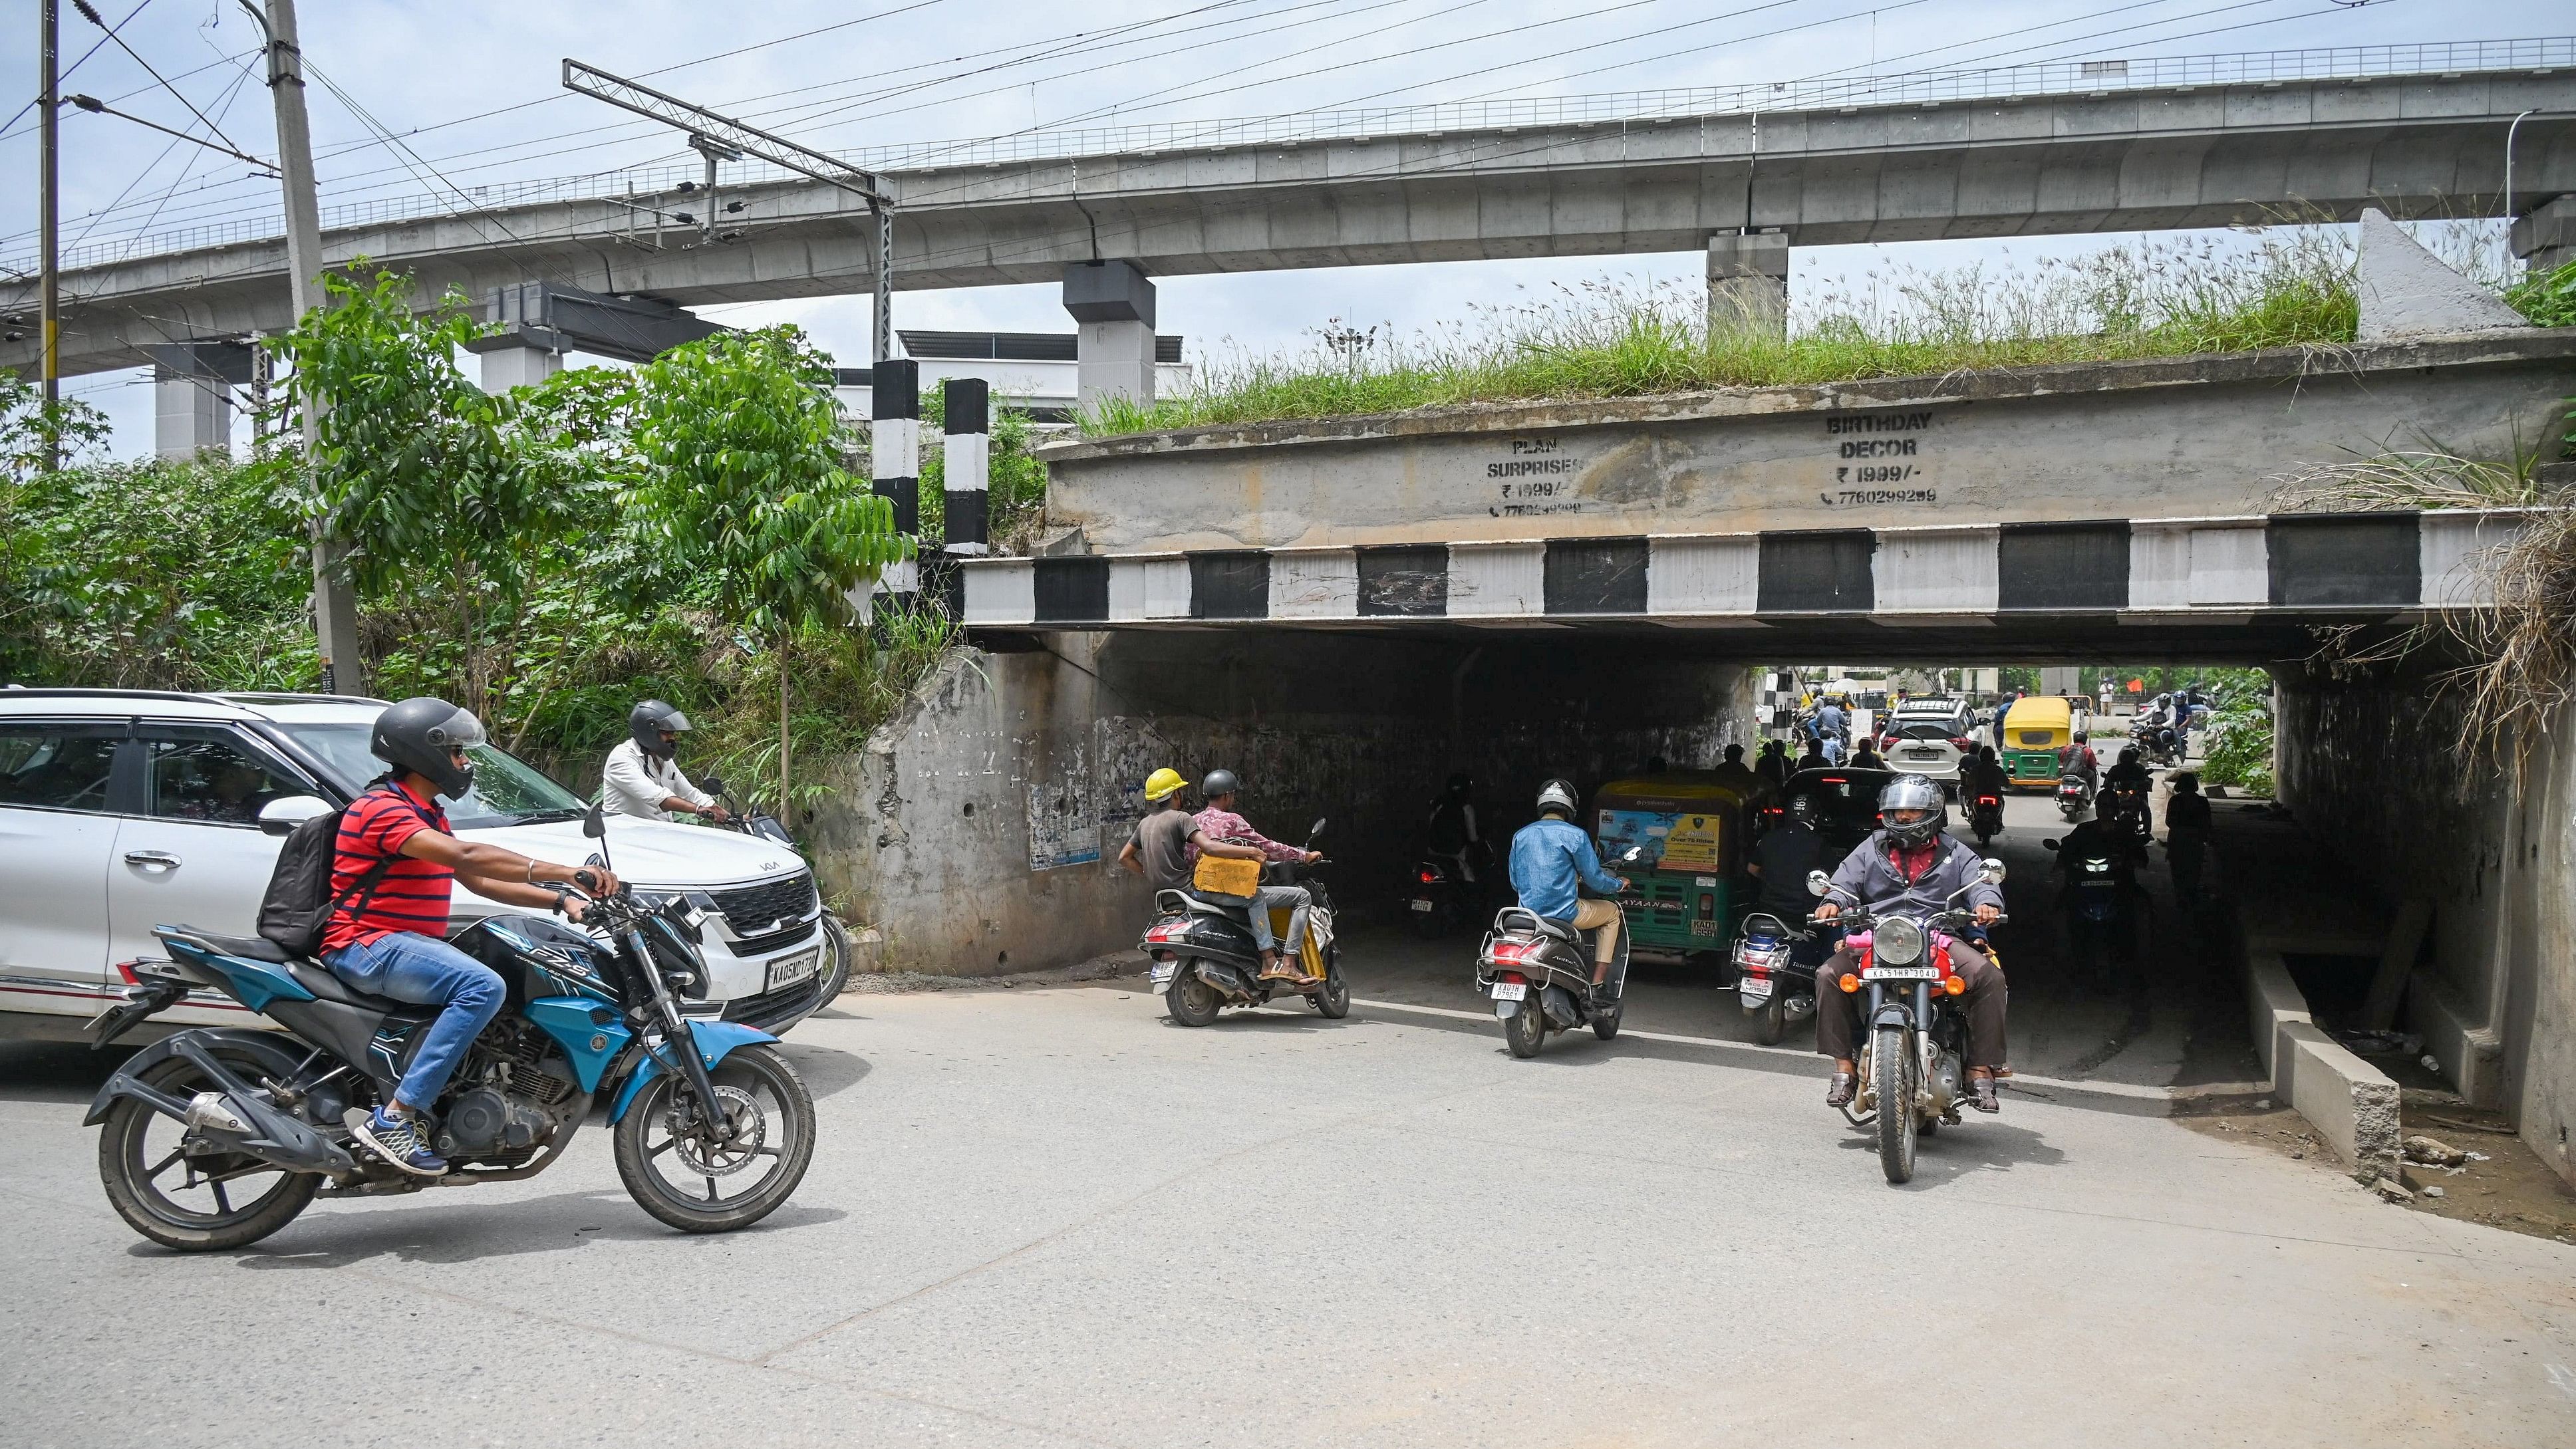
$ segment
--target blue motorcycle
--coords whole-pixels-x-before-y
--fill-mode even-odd
[[[152,1241],[183,1252],[237,1249],[279,1231],[318,1196],[365,1197],[531,1177],[558,1161],[601,1100],[625,1188],[651,1216],[686,1233],[732,1232],[760,1221],[793,1194],[811,1162],[815,1123],[812,1095],[769,1034],[738,1024],[682,1016],[675,991],[702,977],[701,932],[715,905],[681,896],[647,902],[624,889],[589,899],[582,926],[526,914],[491,918],[464,931],[452,943],[497,971],[508,989],[507,1003],[474,1042],[424,1121],[424,1134],[452,1165],[446,1175],[426,1179],[398,1170],[356,1140],[349,1127],[392,1094],[438,1011],[353,991],[323,966],[265,941],[176,926],[154,927],[171,959],[132,963],[138,986],[90,1024],[96,1047],[197,993],[214,992],[286,1029],[184,1029],[137,1052],[99,1090],[84,1123],[103,1127],[98,1158],[107,1198],[132,1228]]]

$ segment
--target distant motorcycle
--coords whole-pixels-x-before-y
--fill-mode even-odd
[[[1141,938],[1140,947],[1148,957],[1151,988],[1163,996],[1172,1021],[1187,1028],[1210,1025],[1226,1006],[1261,1006],[1282,990],[1304,996],[1327,1019],[1347,1018],[1352,1001],[1349,987],[1339,968],[1332,897],[1324,882],[1296,862],[1269,862],[1262,869],[1263,884],[1303,884],[1312,894],[1302,964],[1317,980],[1306,986],[1261,977],[1261,951],[1250,930],[1249,906],[1177,889],[1157,892],[1158,917]],[[1274,939],[1284,933],[1287,912],[1273,914]],[[1327,822],[1318,818],[1309,830],[1309,850]]]
[[[2098,982],[2110,979],[2113,964],[2134,954],[2137,940],[2136,908],[2138,897],[2132,864],[2117,853],[2084,855],[2067,861],[2068,887],[2064,902],[2070,966],[2081,976]],[[2043,848],[2053,853],[2061,852],[2060,840],[2042,840]]]
[[[2056,800],[2063,816],[2069,822],[2079,821],[2092,804],[2092,787],[2082,775],[2068,774],[2061,776],[2056,793]]]
[[[1472,878],[1463,852],[1446,854],[1428,850],[1414,866],[1406,897],[1408,919],[1419,937],[1432,940],[1452,933],[1478,910],[1484,894],[1483,884]]]
[[[1999,793],[1978,793],[1970,804],[1970,822],[1981,852],[1989,847],[1993,837],[2003,830],[2003,800]]]

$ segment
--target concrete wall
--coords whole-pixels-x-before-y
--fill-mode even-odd
[[[1244,814],[1271,837],[1295,841],[1317,816],[1331,821],[1321,845],[1336,862],[1330,879],[1347,915],[1381,911],[1400,887],[1431,797],[1453,769],[1472,772],[1500,829],[1523,823],[1540,779],[1565,773],[1587,788],[1662,756],[1675,766],[1711,766],[1744,719],[1741,664],[1642,646],[1509,637],[1479,644],[1322,633],[1266,634],[1213,631],[1194,634],[1051,633],[1031,652],[960,651],[833,778],[834,798],[810,820],[819,872],[887,937],[887,964],[950,974],[982,974],[1063,964],[1131,946],[1151,905],[1144,885],[1113,864],[1140,810],[1143,778],[1166,763],[1192,778],[1221,765],[1244,778]]]
[[[1050,447],[1050,522],[1080,526],[1094,552],[1525,539],[1643,533],[1713,533],[2264,513],[2283,473],[2436,438],[2466,456],[2510,456],[2544,428],[2576,379],[2576,334],[2561,328],[2311,353],[2303,349],[1591,402],[1469,407],[1365,418],[1204,428]]]
[[[2576,1128],[2576,733],[2568,716],[2533,746],[2530,769],[2516,792],[2491,767],[2471,766],[2472,789],[2459,791],[2458,707],[2420,672],[2383,672],[2354,681],[2291,670],[2281,675],[2277,791],[2306,827],[2388,897],[2422,896],[2434,903],[2430,964],[2416,971],[2406,1003],[2407,1018],[2466,1098],[2505,1110],[2545,1161],[2576,1183],[2569,1133]]]

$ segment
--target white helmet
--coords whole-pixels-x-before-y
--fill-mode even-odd
[[[1882,826],[1889,836],[1906,845],[1924,845],[1946,827],[1946,794],[1937,783],[1922,775],[1900,774],[1882,788],[1877,801]],[[1912,815],[1913,819],[1901,821],[1892,817],[1901,812]]]
[[[1551,810],[1561,811],[1569,820],[1578,812],[1578,802],[1571,782],[1561,779],[1549,779],[1542,787],[1537,798],[1537,810],[1542,816]]]

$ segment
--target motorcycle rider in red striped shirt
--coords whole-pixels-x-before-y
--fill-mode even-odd
[[[579,922],[583,903],[549,887],[574,883],[577,867],[540,861],[491,844],[465,842],[452,835],[437,798],[462,799],[474,784],[469,748],[484,743],[485,731],[472,714],[436,698],[418,697],[393,705],[377,717],[370,750],[392,768],[343,813],[336,840],[332,885],[336,904],[322,941],[323,963],[356,990],[411,1004],[440,1006],[394,1095],[352,1131],[360,1140],[399,1169],[422,1177],[443,1174],[448,1164],[427,1146],[418,1115],[434,1103],[465,1051],[502,1006],[507,992],[497,973],[443,941],[453,884],[460,878],[477,894],[502,903],[556,909]],[[615,891],[616,878],[603,868],[589,867],[594,891]],[[359,884],[372,867],[384,866],[372,884]]]

